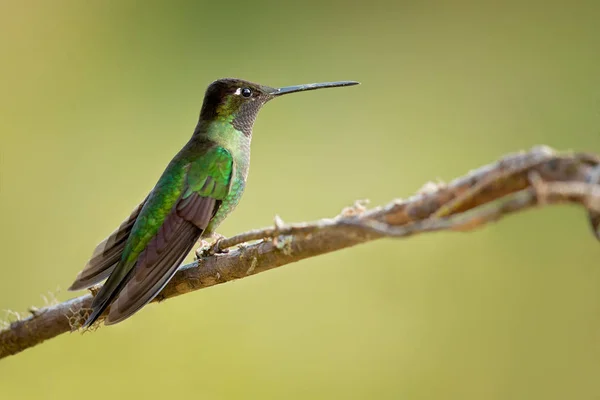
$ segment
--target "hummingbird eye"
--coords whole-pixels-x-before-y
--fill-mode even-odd
[[[242,96],[247,98],[251,97],[252,93],[252,90],[249,88],[243,88],[241,91]]]

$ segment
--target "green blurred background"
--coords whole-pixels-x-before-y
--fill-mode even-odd
[[[528,2],[305,1],[301,2],[5,1],[0,2],[0,199],[0,308],[23,311],[32,305],[43,305],[42,295],[52,292],[62,301],[74,295],[65,291],[98,242],[114,229],[154,184],[164,167],[192,133],[207,84],[220,77],[239,77],[275,86],[352,78],[363,83],[358,87],[300,94],[270,103],[261,113],[254,129],[253,158],[247,191],[238,209],[219,229],[225,236],[270,224],[275,214],[290,222],[333,216],[356,199],[369,198],[374,205],[413,194],[427,180],[448,180],[508,153],[543,143],[562,150],[600,151],[600,4],[596,1]],[[384,240],[294,264],[274,271],[152,305],[124,323],[89,334],[67,334],[0,362],[0,396],[5,399],[262,398],[500,399],[599,399],[600,395],[600,246],[591,236],[582,209],[565,206],[527,212],[470,234],[435,234],[403,240]]]

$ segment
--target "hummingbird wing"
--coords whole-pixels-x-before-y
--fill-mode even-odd
[[[99,283],[105,279],[110,275],[121,258],[127,239],[138,216],[147,198],[136,207],[128,218],[113,232],[95,248],[92,256],[83,269],[77,276],[74,282],[68,290],[72,291],[86,289]]]
[[[218,208],[229,192],[234,165],[231,155],[226,149],[213,145],[200,157],[189,163],[184,164],[172,163],[166,170],[140,212],[125,246],[121,260],[92,303],[92,313],[84,325],[88,326],[94,322],[110,304],[110,311],[104,324],[112,324],[126,319],[154,298],[172,277],[211,220]]]

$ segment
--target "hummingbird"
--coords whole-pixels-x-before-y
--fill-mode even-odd
[[[131,316],[154,298],[171,279],[182,262],[200,238],[211,236],[219,225],[237,206],[245,189],[250,163],[250,147],[254,122],[261,107],[269,101],[283,95],[317,89],[357,85],[354,81],[327,82],[275,88],[239,79],[228,78],[214,81],[206,90],[198,122],[190,139],[168,165],[152,190],[121,225],[96,247],[90,259],[68,290],[87,289],[107,279],[93,299],[90,314],[82,327],[89,327],[108,309],[104,322],[107,326],[120,322]]]

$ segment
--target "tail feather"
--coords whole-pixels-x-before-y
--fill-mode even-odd
[[[133,269],[132,269],[118,285],[112,291],[108,290],[109,286],[105,285],[96,296],[93,300],[91,307],[93,311],[84,323],[82,327],[86,328],[92,325],[104,312],[108,308],[111,303],[117,296],[121,290],[126,284]]]
[[[136,220],[142,208],[146,201],[146,199],[137,206],[128,218],[121,225],[96,247],[90,259],[71,285],[68,290],[72,291],[85,289],[100,283],[110,275],[121,258],[127,239]]]

